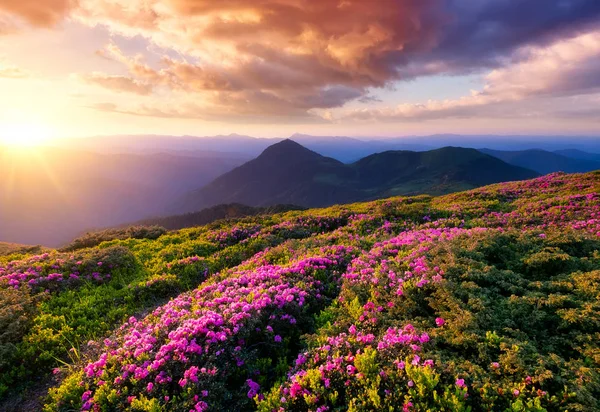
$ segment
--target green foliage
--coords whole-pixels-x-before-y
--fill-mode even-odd
[[[61,251],[70,252],[81,249],[94,247],[99,245],[104,242],[119,239],[149,239],[153,240],[158,238],[167,232],[165,228],[158,226],[132,226],[127,228],[117,229],[106,229],[102,231],[90,232],[80,237],[75,239],[69,244],[61,249]]]

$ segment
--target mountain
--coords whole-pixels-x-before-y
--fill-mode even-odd
[[[525,179],[537,176],[535,172],[511,165],[473,149],[449,147],[426,152],[390,151],[369,156],[349,165],[314,152],[291,140],[285,140],[268,148],[257,158],[218,178],[210,184],[183,197],[174,205],[173,210],[179,212],[190,212],[222,203],[240,203],[252,206],[264,206],[276,204],[295,204],[307,207],[318,207],[361,200],[372,199],[388,195],[431,193],[438,194],[467,189],[491,183]]]
[[[349,164],[371,154],[392,150],[424,151],[449,146],[472,148],[484,147],[495,150],[521,151],[535,148],[551,151],[573,149],[596,153],[600,153],[600,139],[596,136],[547,136],[525,135],[506,136],[496,135],[467,135],[443,134],[424,136],[383,137],[373,136],[354,137],[346,136],[320,136],[296,133],[289,138],[311,150]],[[150,154],[165,153],[203,158],[207,157],[214,158],[221,156],[229,158],[239,157],[246,161],[257,156],[268,147],[285,139],[281,138],[259,138],[235,133],[227,135],[205,136],[133,135],[102,136],[61,139],[54,142],[57,147],[106,153]]]
[[[600,154],[596,153],[591,153],[576,149],[566,149],[562,150],[558,150],[554,151],[554,153],[571,158],[576,159],[594,161],[600,162]]]
[[[185,212],[191,212],[222,203],[240,203],[252,206],[265,206],[277,204],[296,204],[302,206],[326,206],[340,201],[349,202],[360,197],[360,191],[343,187],[337,183],[352,179],[353,171],[341,162],[318,154],[291,140],[285,140],[267,148],[259,157],[225,174],[201,189],[190,193],[180,200],[174,210]]]
[[[121,224],[164,212],[165,207],[177,198],[201,185],[208,183],[220,175],[242,164],[243,160],[223,157],[203,159],[165,154],[142,155],[138,154],[101,154],[87,151],[52,148],[46,148],[28,152],[17,150],[0,150],[0,203],[0,240],[9,242],[57,246],[90,228],[99,228]]]
[[[300,134],[291,135],[290,139],[322,155],[334,158],[345,163],[349,163],[354,162],[366,156],[384,151],[395,150],[411,150],[420,151],[429,150],[434,147],[416,142],[406,142],[400,139],[390,140],[362,140],[355,138],[340,136],[315,136]]]
[[[474,149],[454,147],[447,147],[424,152],[400,151],[390,151],[369,156],[351,165],[357,173],[357,180],[355,184],[366,192],[378,197],[389,195],[408,195],[426,193],[435,195],[468,189],[498,182],[522,180],[538,176],[535,172],[527,169],[510,165],[500,160],[482,153]]]
[[[535,149],[520,151],[502,151],[487,149],[479,149],[482,152],[498,158],[510,164],[534,170],[542,174],[546,174],[559,171],[570,173],[586,172],[600,169],[600,162],[598,161],[568,157],[555,152],[551,152],[543,150]]]

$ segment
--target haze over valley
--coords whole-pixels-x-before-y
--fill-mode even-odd
[[[442,194],[498,182],[524,179],[553,172],[583,172],[600,169],[600,144],[597,139],[577,137],[549,139],[533,136],[525,138],[490,136],[485,139],[468,136],[440,136],[369,140],[345,137],[320,137],[295,134],[289,139],[271,139],[234,135],[210,137],[103,137],[105,144],[98,146],[92,138],[63,141],[25,151],[13,146],[0,147],[0,173],[5,177],[0,183],[3,208],[0,212],[0,230],[2,241],[47,246],[60,246],[87,231],[122,225],[148,218],[195,212],[220,204],[238,203],[250,206],[270,206],[286,204],[302,207],[324,206],[399,195]],[[504,150],[469,149],[479,143]]]

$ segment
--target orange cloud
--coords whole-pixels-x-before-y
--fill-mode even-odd
[[[368,88],[381,87],[402,77],[397,68],[409,53],[428,50],[435,45],[439,29],[444,20],[440,0],[343,0],[226,0],[222,1],[160,0],[153,1],[135,0],[127,3],[119,0],[82,0],[82,9],[77,13],[80,19],[89,24],[105,24],[115,32],[129,36],[140,34],[157,46],[176,52],[162,58],[160,64],[152,66],[139,56],[129,56],[112,44],[100,53],[125,65],[134,79],[177,92],[202,94],[202,98],[229,114],[266,113],[310,116],[309,109],[337,107],[368,94]]]
[[[53,25],[63,18],[73,9],[77,6],[79,0],[0,0],[0,10],[13,14],[25,20],[32,25],[42,27],[48,27]]]

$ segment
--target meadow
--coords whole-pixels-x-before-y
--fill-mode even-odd
[[[396,197],[377,201],[220,221],[203,226],[171,232],[158,228],[106,233],[97,241],[72,243],[68,249],[34,255],[26,250],[0,257],[0,408],[37,408],[46,411],[373,411],[595,411],[600,403],[600,172],[581,174],[553,174],[527,181],[499,184],[445,196]]]

